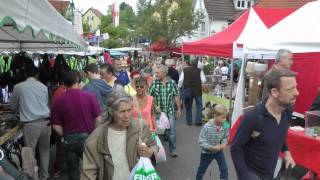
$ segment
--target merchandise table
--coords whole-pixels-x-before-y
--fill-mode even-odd
[[[288,133],[287,141],[289,149],[296,164],[300,165],[310,170],[315,173],[319,176],[320,174],[320,139],[315,138],[304,134],[304,131],[297,131],[289,130]]]

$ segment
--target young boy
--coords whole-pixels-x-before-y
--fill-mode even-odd
[[[227,117],[227,109],[223,105],[217,104],[213,109],[214,114],[214,118],[210,120],[205,124],[200,133],[199,139],[199,143],[202,150],[201,151],[200,165],[199,165],[196,177],[196,180],[201,180],[212,160],[215,158],[219,166],[220,174],[220,180],[228,180],[228,170],[225,158],[223,151],[226,147],[228,141],[229,135],[229,125],[225,121]]]

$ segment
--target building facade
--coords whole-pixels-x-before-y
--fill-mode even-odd
[[[204,18],[198,29],[194,31],[194,35],[187,37],[183,37],[182,40],[184,42],[191,42],[199,40],[221,31],[230,25],[242,12],[250,7],[254,4],[255,0],[194,0],[193,5],[194,12],[200,11],[204,13]]]
[[[99,27],[101,23],[101,19],[103,15],[100,11],[96,9],[91,8],[87,10],[82,16],[82,21],[83,23],[87,23],[89,25],[90,31],[90,32],[94,32],[99,29]]]

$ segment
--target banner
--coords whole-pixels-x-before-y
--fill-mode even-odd
[[[112,13],[113,21],[113,25],[114,27],[118,27],[119,25],[119,2],[118,0],[114,0]]]

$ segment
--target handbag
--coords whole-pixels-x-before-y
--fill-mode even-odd
[[[182,99],[188,99],[192,98],[192,91],[190,87],[183,86],[181,89],[180,95]]]

